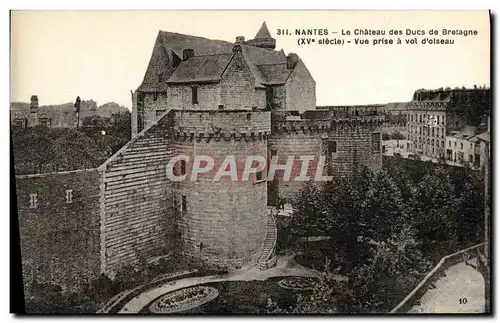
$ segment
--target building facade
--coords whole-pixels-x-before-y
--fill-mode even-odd
[[[458,151],[454,151],[456,145],[470,147],[470,143],[464,142],[485,128],[485,117],[489,112],[491,102],[490,98],[491,94],[489,89],[483,88],[473,89],[454,89],[420,90],[416,91],[412,101],[408,103],[407,108],[406,124],[408,144],[407,150],[411,153],[431,158],[463,161],[468,161],[470,157],[469,153],[465,151],[468,147]],[[476,129],[472,133],[468,130],[472,127]]]

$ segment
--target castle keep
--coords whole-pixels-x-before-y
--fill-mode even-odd
[[[83,190],[74,201],[86,199],[93,207],[89,217],[81,220],[100,238],[88,240],[88,253],[79,257],[54,250],[52,254],[39,255],[26,270],[27,279],[33,279],[40,264],[72,262],[76,266],[90,259],[94,265],[85,265],[85,271],[73,272],[73,277],[88,279],[104,273],[112,278],[123,265],[138,264],[140,259],[176,252],[209,268],[233,270],[254,266],[265,269],[275,263],[276,226],[274,217],[268,210],[268,205],[276,205],[280,199],[291,201],[305,182],[280,180],[283,170],[271,180],[263,173],[254,173],[245,181],[211,181],[215,171],[202,174],[194,181],[171,181],[167,175],[167,165],[174,156],[187,155],[191,161],[198,155],[210,155],[218,163],[230,154],[238,165],[244,164],[248,155],[263,156],[267,159],[277,158],[280,165],[287,165],[295,176],[300,173],[300,155],[315,156],[306,173],[313,178],[320,156],[326,156],[323,174],[349,176],[357,166],[365,166],[375,171],[382,167],[380,131],[384,120],[375,107],[331,107],[316,109],[315,81],[298,55],[275,50],[276,44],[264,23],[254,39],[246,40],[239,36],[234,43],[160,31],[142,83],[132,95],[132,140],[97,169],[84,171],[78,175],[87,179],[89,197]],[[18,205],[25,205],[30,195],[43,202],[19,211],[24,255],[29,255],[34,245],[49,241],[46,236],[30,236],[34,221],[49,214],[63,221],[73,221],[65,214],[61,216],[51,201],[60,197],[40,196],[53,194],[48,190],[37,191],[29,176],[19,176]],[[62,175],[49,174],[36,177],[40,185],[49,186],[67,176],[77,176],[70,172]],[[177,162],[174,171],[180,174],[190,174],[192,163]],[[74,284],[74,280],[59,277],[51,277],[64,286]],[[66,189],[78,186],[78,182],[65,181]],[[65,258],[50,262],[44,258]]]

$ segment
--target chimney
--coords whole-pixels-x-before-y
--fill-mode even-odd
[[[32,95],[30,101],[30,110],[32,113],[36,113],[38,112],[39,102],[38,104],[38,99],[37,95]]]
[[[290,53],[287,57],[287,69],[294,69],[297,64],[299,60],[299,59],[298,55],[294,53]]]
[[[234,45],[233,46],[232,50],[233,54],[235,52],[240,52],[242,51],[241,46],[242,45],[236,44]]]
[[[236,43],[244,43],[245,39],[245,37],[243,36],[236,36],[235,44]]]
[[[187,61],[190,58],[194,57],[194,50],[192,49],[184,49],[183,52],[183,61]]]

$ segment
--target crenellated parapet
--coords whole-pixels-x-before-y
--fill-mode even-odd
[[[302,113],[295,111],[287,111],[277,112],[272,114],[272,129],[273,133],[324,133],[342,131],[354,131],[364,129],[372,130],[383,125],[385,120],[385,115],[357,114],[359,115],[343,114],[338,116],[332,110],[322,110],[306,111]]]
[[[177,110],[174,117],[175,123],[173,130],[175,140],[195,140],[199,142],[203,140],[226,141],[234,140],[239,141],[262,140],[269,136],[271,129],[271,125],[270,112],[262,111],[258,111],[250,112],[246,110],[234,110],[214,111],[196,110],[182,111]]]
[[[373,130],[384,125],[385,120],[385,116],[356,116],[358,117],[346,118],[332,118],[331,123],[330,129],[335,132],[336,131],[348,130],[352,131],[361,130]]]

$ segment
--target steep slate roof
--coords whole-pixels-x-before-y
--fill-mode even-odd
[[[195,56],[202,55],[208,55],[226,53],[231,53],[233,45],[232,43],[220,40],[214,40],[201,37],[182,34],[162,31],[160,31],[160,36],[166,50],[171,49],[178,57],[182,58],[183,54],[183,49],[194,49]]]
[[[278,64],[270,64],[256,65],[262,77],[264,84],[269,85],[274,85],[285,84],[288,78],[293,70],[291,69],[287,69],[287,63],[280,63]]]
[[[234,54],[227,54],[222,54],[199,56],[192,57],[185,61],[181,62],[167,82],[168,83],[181,83],[204,82],[216,82],[220,81],[223,72]]]
[[[229,42],[170,32],[160,31],[158,35],[144,79],[138,90],[147,92],[160,91],[165,91],[168,83],[207,82],[214,82],[221,79],[218,73],[226,61],[226,67],[230,60],[225,60],[232,55],[232,49],[234,44]],[[284,52],[246,45],[241,43],[242,53],[256,82],[255,87],[264,87],[264,84],[282,84],[282,73],[278,73],[280,79],[274,79],[269,71],[262,72],[257,65],[268,64],[286,64],[286,56]],[[168,69],[166,62],[174,54],[182,60],[184,49],[193,49],[194,57],[180,63],[176,69]],[[268,34],[270,35],[265,22],[257,34],[258,37]],[[158,75],[163,74],[163,82],[159,81]]]

